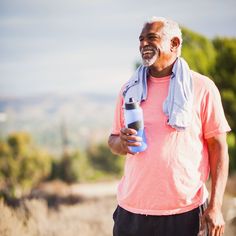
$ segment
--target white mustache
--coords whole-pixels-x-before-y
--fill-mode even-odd
[[[158,50],[155,48],[151,46],[147,46],[141,49],[141,53],[143,53],[147,51],[154,51],[156,53]]]

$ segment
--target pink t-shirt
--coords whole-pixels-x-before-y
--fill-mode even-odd
[[[208,192],[204,184],[208,178],[209,172],[208,152],[205,139],[231,130],[225,118],[220,96],[218,90],[212,80],[195,72],[192,72],[194,91],[194,100],[191,126],[184,131],[177,131],[173,128],[167,125],[167,118],[162,109],[164,100],[167,99],[170,77],[156,78],[151,77],[148,81],[148,97],[141,105],[144,115],[144,123],[148,147],[144,152],[133,155],[127,154],[126,159],[124,173],[118,187],[117,199],[119,205],[130,212],[149,215],[168,215],[186,212],[195,208],[204,203],[208,196]],[[122,127],[124,127],[124,119],[122,106],[124,101],[121,92],[117,102],[113,127],[112,134],[119,134]]]

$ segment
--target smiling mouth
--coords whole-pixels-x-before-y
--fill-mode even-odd
[[[157,50],[156,50],[152,47],[145,47],[147,48],[143,48],[141,51],[141,54],[144,59],[149,59],[153,57],[157,52]]]

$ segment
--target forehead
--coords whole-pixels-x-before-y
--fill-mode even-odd
[[[160,33],[162,30],[164,26],[164,23],[162,22],[155,22],[151,23],[146,23],[143,28],[141,32],[141,35],[145,35],[151,33]]]

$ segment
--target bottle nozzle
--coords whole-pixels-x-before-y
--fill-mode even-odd
[[[134,103],[135,102],[133,97],[130,97],[129,99],[129,103]]]
[[[136,100],[132,97],[130,97],[127,104],[126,102],[125,105],[125,109],[130,110],[139,108],[139,103],[135,101]]]

